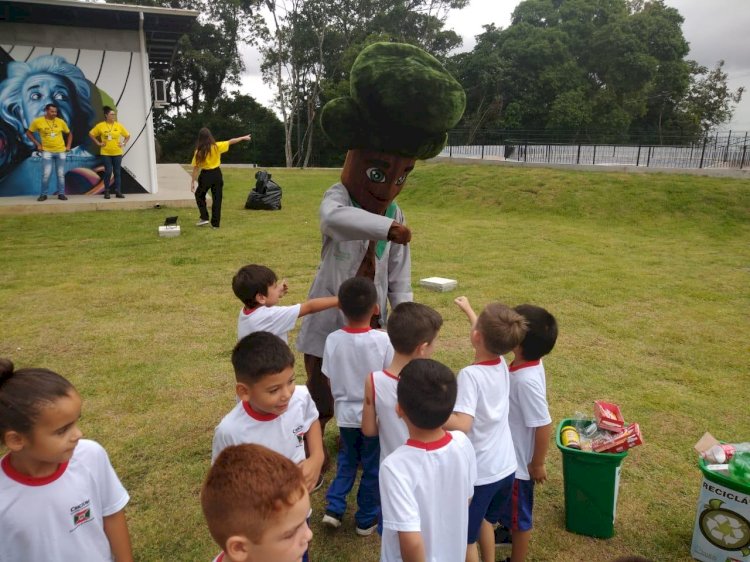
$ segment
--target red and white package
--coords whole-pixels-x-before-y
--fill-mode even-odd
[[[608,431],[621,432],[625,425],[625,421],[618,405],[604,401],[598,400],[594,402],[594,407],[596,422],[598,427]]]
[[[592,450],[601,453],[619,453],[632,448],[643,444],[643,440],[639,425],[638,423],[633,423],[620,432],[609,436],[598,437],[591,442]]]

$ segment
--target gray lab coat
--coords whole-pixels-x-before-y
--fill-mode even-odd
[[[386,240],[388,231],[394,220],[404,225],[405,221],[401,208],[397,208],[394,219],[379,215],[354,207],[350,196],[343,184],[337,183],[327,190],[320,205],[320,228],[322,235],[321,261],[307,298],[313,298],[337,295],[339,287],[345,280],[355,276],[371,240]],[[376,270],[374,282],[378,292],[382,326],[385,327],[388,300],[393,308],[401,302],[412,301],[410,246],[388,242],[381,259],[376,259]],[[327,336],[344,325],[344,318],[337,307],[305,316],[295,345],[301,353],[322,357]]]

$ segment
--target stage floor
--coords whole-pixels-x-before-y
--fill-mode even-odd
[[[104,199],[102,195],[68,195],[68,201],[62,201],[51,197],[43,202],[36,201],[36,196],[0,197],[0,215],[59,213],[87,211],[126,210],[152,208],[156,206],[167,207],[195,207],[195,199],[189,188],[190,184],[190,176],[181,164],[157,164],[157,173],[158,193],[154,194],[145,193],[135,194],[128,193],[124,199],[118,199],[113,196],[108,200]]]

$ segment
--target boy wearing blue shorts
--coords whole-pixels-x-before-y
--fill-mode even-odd
[[[546,380],[542,357],[550,353],[556,342],[558,331],[556,320],[549,312],[538,306],[523,304],[513,309],[527,321],[527,332],[522,342],[514,350],[514,358],[510,366],[509,422],[518,466],[513,485],[512,502],[506,504],[504,512],[490,514],[487,518],[491,523],[500,520],[510,527],[512,535],[511,562],[522,562],[526,559],[531,535],[534,485],[544,483],[547,478],[545,462],[552,430],[552,424],[546,397]]]
[[[474,363],[461,370],[457,377],[458,391],[453,413],[444,427],[451,430],[456,429],[466,433],[476,452],[477,474],[473,497],[469,509],[466,562],[478,562],[477,541],[481,534],[482,560],[494,560],[494,536],[491,523],[487,521],[488,514],[496,513],[510,499],[517,465],[508,419],[509,403],[509,370],[502,356],[519,346],[526,333],[526,322],[522,316],[507,306],[499,303],[489,303],[478,318],[466,297],[459,297],[454,301],[464,311],[472,325],[470,339],[475,352]]]

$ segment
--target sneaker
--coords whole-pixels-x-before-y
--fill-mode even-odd
[[[503,547],[512,546],[512,535],[510,530],[502,525],[498,525],[494,530],[495,544],[496,548]]]
[[[196,224],[196,226],[205,226],[209,224],[209,222],[210,221],[201,219]]]
[[[219,229],[219,226],[211,225],[211,229],[215,230]]]
[[[38,197],[37,201],[44,201],[48,199],[47,195],[43,194]]]
[[[109,192],[105,192],[104,195],[104,199],[110,199],[111,197]]]
[[[69,199],[62,193],[59,193],[57,196],[59,200],[65,200]]]
[[[325,514],[322,519],[322,524],[328,527],[335,529],[340,527],[342,523],[342,516],[341,516],[330,511],[326,510]]]
[[[357,525],[355,531],[357,535],[362,536],[369,536],[377,529],[378,523],[378,519],[374,519],[370,524],[363,527]]]
[[[318,490],[322,487],[323,483],[323,475],[321,474],[316,484],[312,490],[312,492],[314,492]]]
[[[116,193],[116,198],[125,198],[125,196],[121,193]]]

